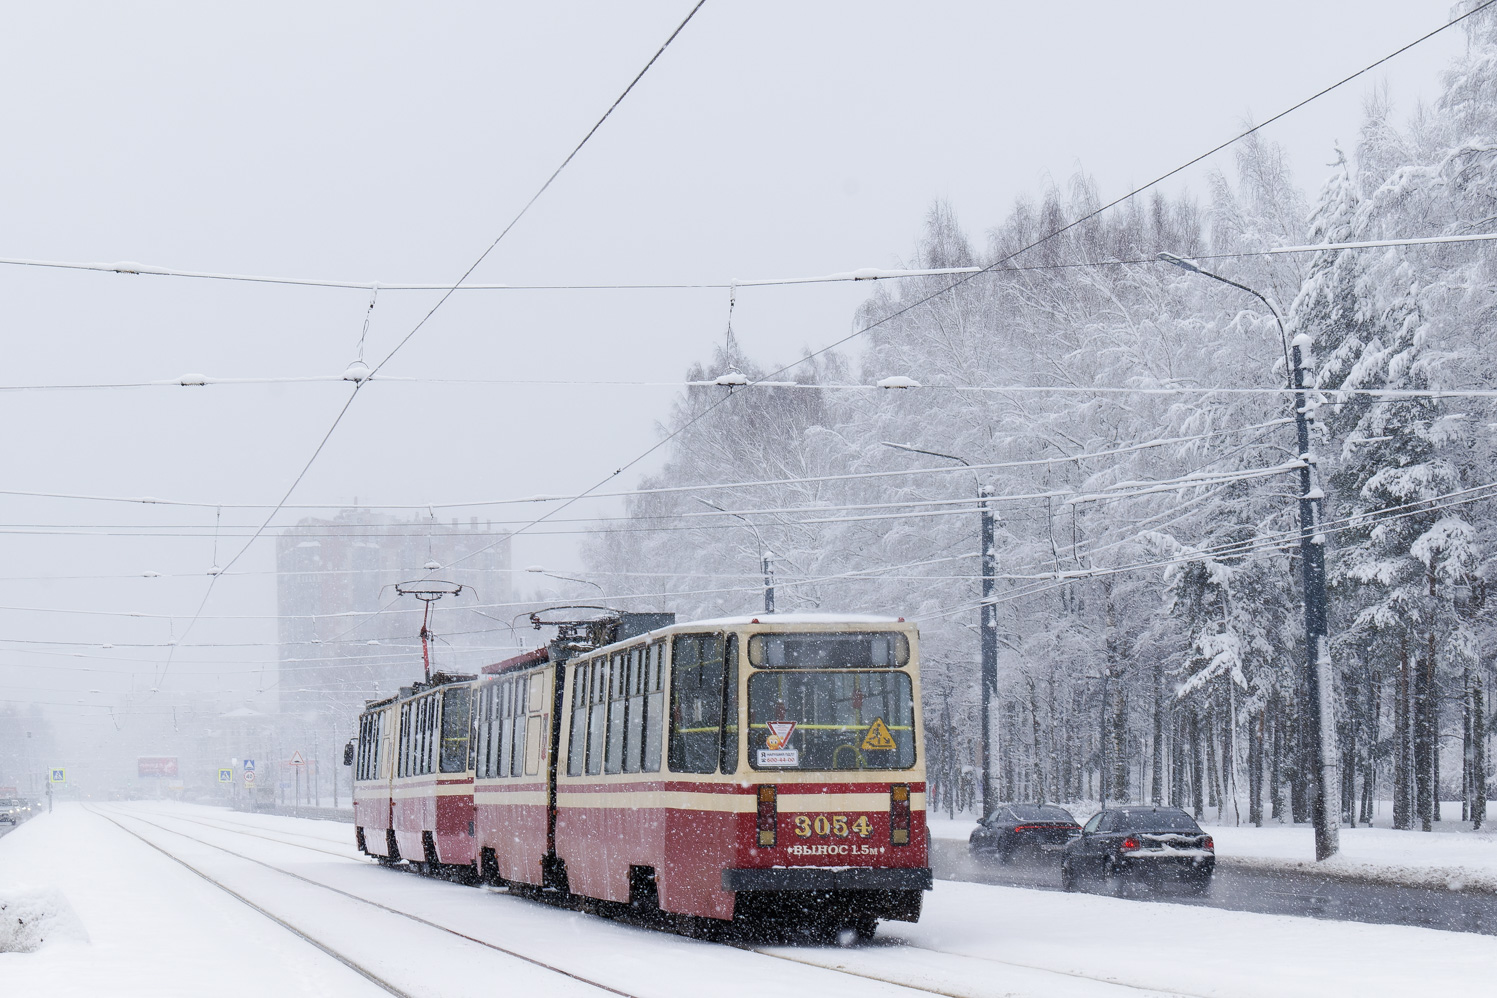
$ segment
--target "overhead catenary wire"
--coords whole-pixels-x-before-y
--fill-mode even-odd
[[[297,286],[307,286],[368,291],[418,291],[439,292],[484,291],[729,290],[744,287],[779,287],[812,284],[871,282],[949,276],[1040,272],[1096,267],[1156,264],[1154,256],[1103,260],[992,267],[984,266],[933,268],[863,268],[821,275],[705,282],[672,282],[568,284],[425,284],[406,282],[357,281],[202,272],[129,262],[104,263],[55,261],[19,258],[0,258],[0,265]],[[1219,261],[1338,251],[1478,243],[1497,240],[1497,233],[1468,233],[1284,246],[1194,255],[1193,259]],[[118,386],[135,387],[181,384],[172,381],[155,381]],[[222,383],[258,383],[264,379],[231,379]],[[295,380],[340,380],[333,376]]]
[[[1284,547],[1297,535],[1297,531],[1289,530],[1277,535],[1263,535],[1245,542],[1235,542],[1214,547],[1186,549],[1177,557],[1127,565],[1028,575],[1006,573],[996,578],[1030,583],[1029,587],[985,602],[999,603],[1041,594],[1058,586],[1101,576],[1162,568],[1212,557],[1231,557]],[[1379,511],[1341,518],[1324,524],[1325,533],[1334,533],[1462,505],[1492,497],[1497,483],[1487,483]],[[869,576],[877,577],[883,569],[873,568],[850,571],[817,579],[785,580],[786,586],[801,586],[836,581],[847,581]],[[962,606],[938,613],[924,615],[917,619],[930,620],[969,611],[973,606]],[[731,590],[707,590],[666,595],[695,595],[728,592],[746,593],[756,591],[756,587],[742,587]],[[968,559],[968,554],[889,567],[898,568]],[[339,656],[331,660],[358,658],[354,656]],[[297,680],[304,688],[306,680]],[[30,703],[38,701],[8,701]]]
[[[1297,530],[1287,530],[1278,534],[1262,535],[1249,540],[1202,548],[1186,548],[1174,557],[1114,566],[1029,574],[1005,573],[995,576],[998,580],[1025,582],[1028,587],[985,601],[996,604],[1041,594],[1059,586],[1106,576],[1153,570],[1210,558],[1235,557],[1283,548],[1297,538]],[[1497,496],[1497,483],[1486,483],[1373,513],[1341,518],[1324,524],[1325,532],[1332,534],[1380,523],[1425,514]],[[871,576],[877,578],[884,569],[868,568],[805,580],[784,580],[783,585],[795,587],[838,581],[854,581]],[[756,587],[739,587],[731,589],[705,590],[663,595],[704,595],[757,592]],[[969,611],[984,601],[918,617],[921,620],[931,620]],[[968,554],[951,558],[930,559],[892,568],[906,567],[968,559]],[[349,660],[365,667],[370,663],[360,661],[358,656],[331,656],[327,661]],[[628,596],[607,596],[606,599],[623,599],[662,594],[632,594]],[[452,650],[459,652],[478,650],[458,647]],[[308,681],[294,680],[304,686]],[[519,646],[505,646],[505,651]]]
[[[918,618],[935,619],[973,610],[984,604],[997,604],[1052,590],[1060,586],[1080,581],[1163,568],[1210,559],[1217,560],[1288,548],[1299,541],[1300,533],[1298,527],[1273,534],[1261,535],[1238,542],[1200,548],[1183,547],[1182,553],[1172,558],[1114,566],[1068,569],[1063,571],[1041,572],[1020,576],[996,576],[999,580],[1032,582],[1037,588],[983,600]],[[1457,507],[1497,497],[1497,481],[1381,510],[1323,522],[1317,529],[1319,536],[1332,535]]]
[[[451,290],[446,291],[414,326],[363,376],[352,382],[352,390],[310,456],[258,530],[222,568],[229,569],[242,557],[270,524],[283,504],[289,499],[323,451],[364,386],[410,342],[451,297],[457,287],[462,285],[499,245],[582,150],[703,6],[707,0],[698,0],[694,6],[570,152],[458,279]],[[192,630],[211,596],[218,574],[210,578],[198,608],[184,630],[184,635]],[[171,665],[170,653],[156,682],[158,687]]]
[[[586,498],[603,499],[806,484],[966,473],[970,468],[960,466],[913,468],[692,484],[589,493]],[[1105,449],[1074,454],[973,464],[970,471],[987,471],[1048,466],[1101,459],[1179,443],[1192,443],[1232,434],[1291,424],[1289,416],[1242,426],[1223,427],[1197,433],[1158,438]],[[0,495],[122,504],[205,509],[219,508],[253,510],[274,508],[270,505],[214,501],[192,501],[171,499],[0,489]],[[514,498],[398,504],[360,503],[357,508],[376,510],[425,511],[433,509],[449,510],[503,505],[562,502],[572,499],[573,495],[540,494]],[[349,503],[285,504],[280,509],[311,510],[342,510],[351,508]],[[381,524],[349,524],[351,528],[381,529]]]

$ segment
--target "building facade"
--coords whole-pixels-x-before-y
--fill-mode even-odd
[[[396,594],[396,584],[434,578],[464,586],[462,592],[431,604],[432,670],[472,671],[509,653],[509,630],[500,621],[509,619],[512,596],[509,535],[473,518],[466,523],[423,518],[406,520],[352,508],[329,519],[307,518],[282,532],[277,541],[277,590],[279,621],[279,699],[281,714],[318,727],[348,727],[366,699],[386,695],[422,676],[421,628],[423,605],[416,598]]]

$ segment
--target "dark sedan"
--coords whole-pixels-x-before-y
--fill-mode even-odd
[[[1034,804],[1002,805],[980,822],[969,838],[969,849],[973,855],[994,855],[1003,863],[1010,863],[1017,855],[1038,856],[1058,854],[1068,840],[1079,831],[1080,827],[1068,811],[1057,806]]]
[[[1124,897],[1140,884],[1160,888],[1179,887],[1191,893],[1202,894],[1209,890],[1215,864],[1214,842],[1187,813],[1178,808],[1158,806],[1134,806],[1103,810],[1092,817],[1063,851],[1061,868],[1062,886],[1072,892],[1087,881],[1101,884],[1109,893]]]

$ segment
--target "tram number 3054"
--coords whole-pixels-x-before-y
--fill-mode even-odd
[[[794,832],[797,837],[825,836],[848,837],[853,834],[866,839],[871,835],[873,828],[866,815],[860,815],[850,820],[849,816],[844,814],[801,814],[794,817]]]

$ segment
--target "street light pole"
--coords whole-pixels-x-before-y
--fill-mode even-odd
[[[986,817],[994,803],[991,769],[991,706],[996,687],[997,629],[997,611],[993,601],[996,580],[995,525],[990,502],[993,494],[991,489],[983,485],[978,479],[978,492],[980,519],[980,560],[982,577],[980,613],[980,714],[982,817]],[[891,442],[883,441],[884,446],[954,461],[971,468],[970,462],[958,456]]]
[[[1323,860],[1339,852],[1339,774],[1335,733],[1333,682],[1328,644],[1328,614],[1321,509],[1324,494],[1318,482],[1316,462],[1310,439],[1311,404],[1308,398],[1308,371],[1312,339],[1302,332],[1293,337],[1292,348],[1277,310],[1259,291],[1204,269],[1173,254],[1160,252],[1158,260],[1244,291],[1262,302],[1275,319],[1283,344],[1301,463],[1299,509],[1306,637],[1306,684],[1316,770],[1315,791],[1312,812],[1317,860]]]
[[[760,566],[763,577],[764,593],[764,613],[769,614],[775,613],[775,595],[772,551],[764,544],[762,536],[753,522],[743,515],[729,511],[701,497],[696,497],[698,502],[726,515],[732,516],[744,522],[753,533],[760,551]]]

